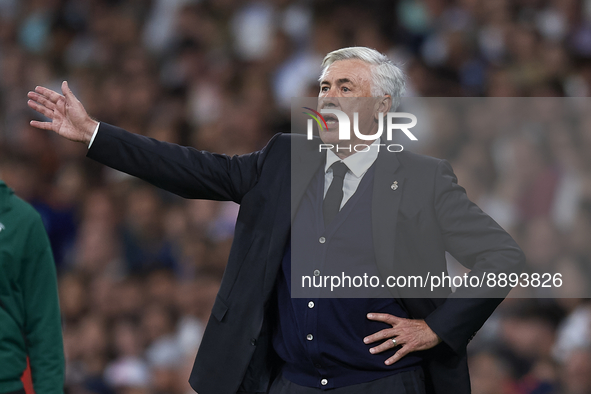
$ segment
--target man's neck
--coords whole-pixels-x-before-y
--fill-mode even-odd
[[[325,173],[336,161],[343,161],[347,166],[351,172],[353,174],[357,177],[361,177],[376,160],[379,152],[377,146],[372,146],[369,150],[362,152],[356,152],[359,154],[353,155],[349,155],[343,158],[335,154],[335,152],[328,150],[326,152],[326,161],[324,169]]]

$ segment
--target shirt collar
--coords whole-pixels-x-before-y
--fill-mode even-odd
[[[343,161],[349,169],[357,178],[362,177],[375,161],[378,155],[378,147],[370,144],[370,148],[366,151],[357,152],[349,156],[344,159],[340,159],[332,150],[327,150],[327,155],[326,159],[325,172],[327,172],[334,162]]]

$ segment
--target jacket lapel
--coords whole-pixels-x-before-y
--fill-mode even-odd
[[[307,143],[296,143],[292,138],[291,161],[291,191],[290,195],[291,205],[291,220],[293,220],[295,214],[312,178],[323,161],[325,153],[318,151],[319,138]]]
[[[275,284],[279,269],[288,239],[290,235],[290,223],[289,219],[290,201],[289,195],[290,191],[290,180],[287,176],[282,179],[278,195],[277,207],[273,221],[273,226],[270,235],[270,242],[267,257],[267,263],[264,276],[263,294],[269,294]]]
[[[277,275],[284,251],[291,233],[291,223],[311,180],[323,161],[324,155],[318,152],[318,140],[311,144],[303,143],[296,136],[292,136],[290,157],[289,170],[282,179],[278,195],[277,209],[273,221],[273,229],[271,233],[270,246],[268,253],[268,261],[276,264],[267,265],[264,280],[264,294],[271,290],[275,283]]]
[[[405,178],[400,173],[401,165],[397,158],[397,154],[381,150],[376,161],[374,178],[372,205],[372,228],[374,248],[378,269],[382,275],[387,276],[392,272],[392,265],[394,262],[394,251],[397,217],[402,194],[404,191],[404,182]],[[394,287],[389,289],[396,298],[400,298],[397,289]]]

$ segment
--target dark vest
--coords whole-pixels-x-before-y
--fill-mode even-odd
[[[374,253],[372,234],[371,209],[374,166],[368,170],[355,193],[347,202],[329,226],[325,229],[322,213],[322,206],[324,182],[324,165],[311,182],[292,223],[291,242],[287,245],[277,283],[277,324],[273,332],[273,344],[276,352],[285,363],[282,369],[283,375],[289,380],[299,385],[326,389],[347,386],[382,378],[400,372],[417,368],[422,359],[415,355],[408,355],[392,366],[386,366],[383,362],[394,354],[394,349],[377,355],[370,354],[368,350],[378,344],[367,345],[363,343],[363,338],[390,326],[384,323],[371,321],[366,318],[368,312],[387,313],[401,317],[409,317],[400,305],[391,298],[386,288],[369,286],[360,292],[360,288],[354,287],[364,276],[367,283],[372,276],[379,276]],[[347,282],[347,277],[351,278],[351,285],[330,289],[330,280],[327,287],[315,287],[324,282],[324,276],[337,276]],[[373,295],[373,298],[343,298],[360,296]],[[341,298],[323,298],[327,295]],[[303,275],[311,279],[302,281]]]

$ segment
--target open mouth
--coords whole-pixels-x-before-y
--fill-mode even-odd
[[[338,119],[335,115],[329,114],[325,114],[327,115],[323,115],[324,118],[328,127],[330,128],[335,125],[338,124]]]

